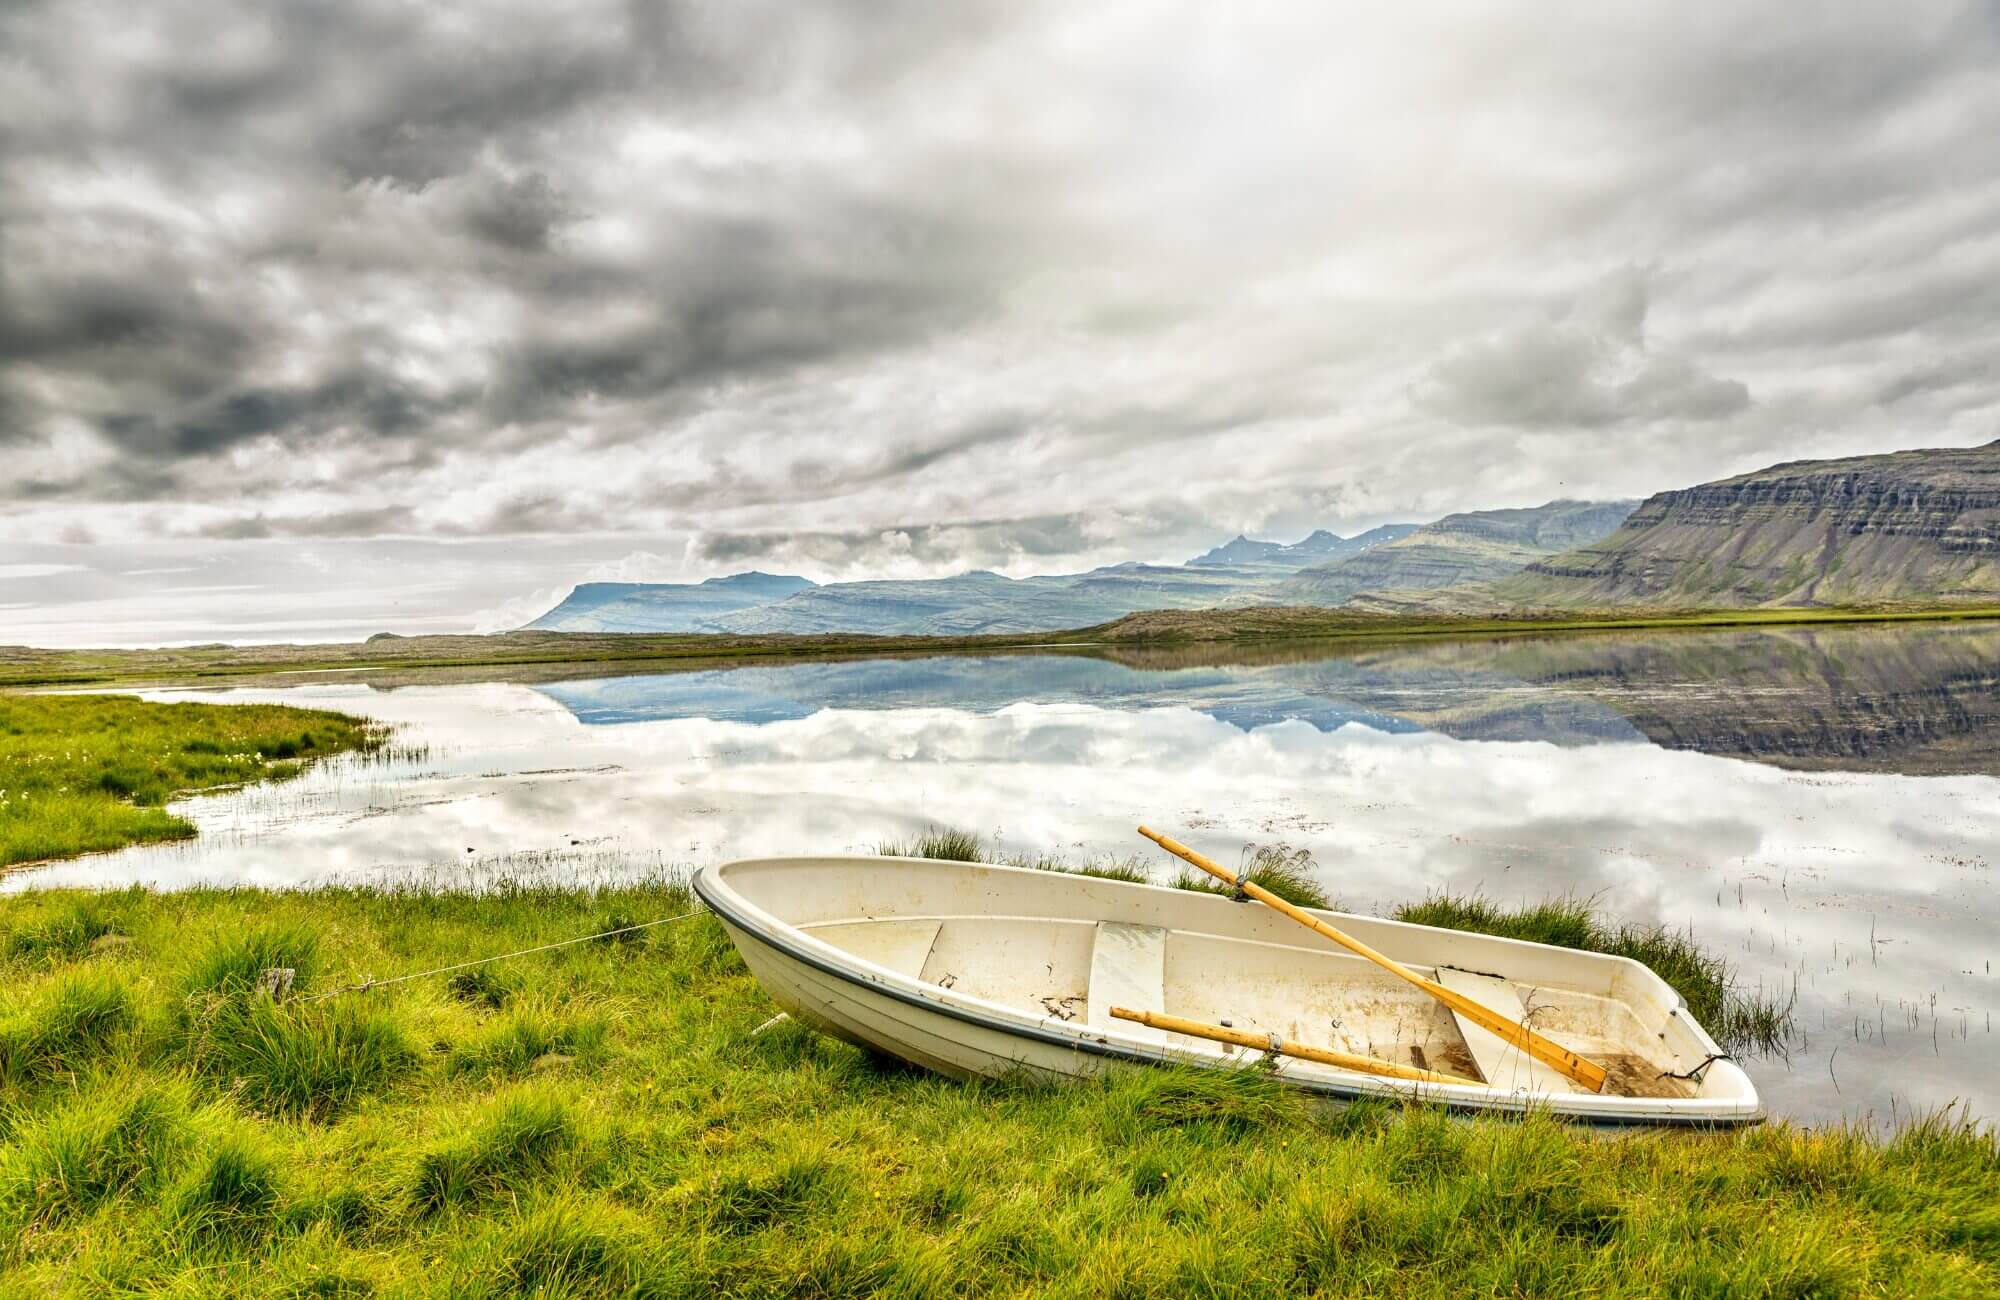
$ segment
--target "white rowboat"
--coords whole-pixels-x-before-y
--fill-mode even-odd
[[[693,882],[773,1001],[816,1029],[951,1076],[1088,1076],[1118,1062],[1235,1066],[1263,1060],[1287,1083],[1335,1097],[1417,1097],[1467,1111],[1540,1109],[1594,1123],[1722,1127],[1756,1123],[1764,1116],[1755,1085],[1692,1018],[1678,994],[1647,967],[1629,959],[1329,911],[1311,914],[1455,992],[1532,1029],[1606,1069],[1610,1081],[1595,1094],[1371,962],[1334,946],[1267,906],[1209,894],[1022,868],[920,859],[845,856],[746,860],[702,870]],[[1113,1007],[1186,1020],[1468,1080],[1464,1083],[1385,1077],[1315,1061],[1237,1047],[1110,1015]]]

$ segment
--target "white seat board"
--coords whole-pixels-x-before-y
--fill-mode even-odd
[[[941,921],[928,919],[853,921],[803,927],[813,937],[841,948],[855,956],[912,978],[919,978],[941,928]]]
[[[1087,1022],[1094,1027],[1114,1029],[1146,1041],[1164,1044],[1167,1040],[1166,1032],[1134,1022],[1113,1019],[1108,1012],[1114,1005],[1136,1010],[1163,1012],[1167,930],[1159,927],[1101,921],[1095,928],[1087,1006]]]
[[[1564,1094],[1582,1091],[1567,1077],[1455,1011],[1453,1015],[1470,1052],[1488,1084],[1504,1091]],[[1436,971],[1437,982],[1503,1016],[1521,1023],[1527,1016],[1516,985],[1506,980],[1440,966]]]

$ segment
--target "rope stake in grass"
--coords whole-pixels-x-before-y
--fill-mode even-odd
[[[1462,1016],[1595,1093],[1601,1092],[1608,1076],[1605,1068],[1572,1052],[1522,1024],[1413,971],[1376,950],[1165,835],[1141,825],[1138,832],[1171,853],[1351,951],[1411,983]]]
[[[370,979],[299,1000],[305,1002],[323,1000],[353,992],[363,992],[437,975],[480,966],[516,957],[530,955],[643,930],[692,917],[706,909],[697,907],[680,914],[593,934],[407,974],[383,980]]]
[[[1435,1083],[1480,1087],[1489,1086],[1477,1080],[1285,1040],[1275,1032],[1261,1035],[1159,1013],[1112,1006],[1108,1012],[1113,1018],[1130,1021],[1166,1031],[1254,1049],[1272,1054],[1298,1058],[1366,1074]]]

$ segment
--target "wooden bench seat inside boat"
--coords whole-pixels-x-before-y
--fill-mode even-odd
[[[1168,930],[1159,927],[1100,921],[1096,926],[1088,990],[1087,1019],[1092,1026],[1120,1030],[1145,1041],[1164,1044],[1169,1036],[1162,1030],[1113,1019],[1108,1013],[1112,1006],[1163,1012],[1164,987]]]
[[[1542,1093],[1583,1091],[1572,1080],[1454,1010],[1451,1014],[1484,1081],[1504,1090]],[[1533,1024],[1515,984],[1503,979],[1447,967],[1436,969],[1435,981],[1518,1023]]]

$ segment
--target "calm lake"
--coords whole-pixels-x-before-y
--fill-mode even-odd
[[[394,723],[399,753],[384,760],[337,760],[290,784],[192,800],[176,808],[201,826],[198,841],[106,855],[15,875],[0,887],[489,880],[512,875],[596,881],[761,854],[865,851],[938,823],[991,837],[995,852],[1140,858],[1168,877],[1169,861],[1131,833],[1144,820],[1229,863],[1258,843],[1309,849],[1342,908],[1375,913],[1435,891],[1479,892],[1509,905],[1564,893],[1590,896],[1611,919],[1689,929],[1735,965],[1741,985],[1796,997],[1798,1038],[1787,1055],[1748,1061],[1776,1116],[1886,1124],[1958,1100],[1987,1120],[2000,1115],[2000,976],[2000,625],[1574,636],[1349,648],[1261,646],[1210,652],[891,659],[611,676],[585,665],[523,681],[313,679],[312,685],[150,692],[160,698],[275,701],[337,708]]]

